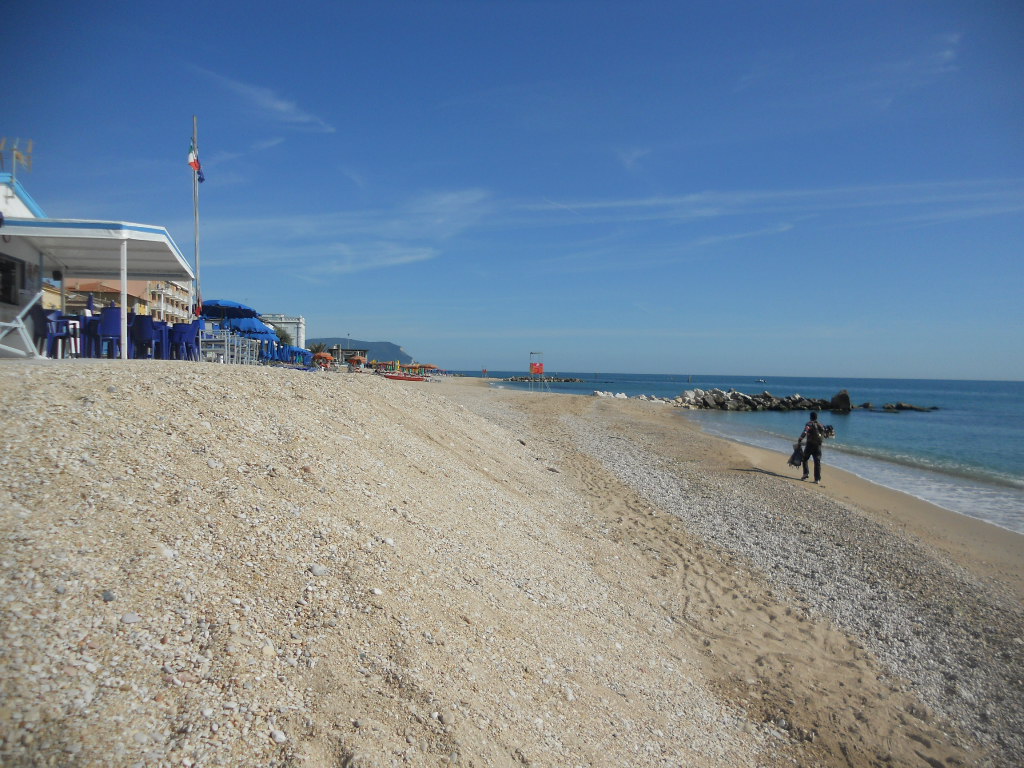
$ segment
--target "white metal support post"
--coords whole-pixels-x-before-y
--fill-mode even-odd
[[[127,239],[122,239],[120,255],[121,304],[120,308],[121,324],[121,340],[120,344],[121,358],[123,361],[128,359],[127,295]]]

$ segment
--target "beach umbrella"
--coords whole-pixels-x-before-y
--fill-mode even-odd
[[[250,306],[237,302],[229,300],[221,300],[213,299],[203,301],[202,306],[202,315],[207,318],[216,319],[249,318],[257,318],[258,312]]]
[[[229,318],[226,322],[227,326],[243,335],[252,334],[272,334],[276,336],[276,332],[269,326],[264,323],[256,317],[240,317],[236,318]]]

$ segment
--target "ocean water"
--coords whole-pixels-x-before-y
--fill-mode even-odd
[[[877,409],[887,403],[900,401],[923,407],[937,406],[939,411],[890,413],[857,409],[849,414],[822,413],[820,421],[835,426],[836,438],[825,441],[823,481],[831,464],[875,483],[902,491],[944,508],[1024,534],[1024,382],[773,377],[762,383],[754,377],[702,375],[689,376],[601,373],[548,372],[548,376],[580,378],[584,382],[537,384],[501,382],[494,386],[588,395],[598,390],[635,396],[642,394],[673,397],[688,389],[735,389],[752,395],[766,390],[779,397],[795,394],[826,399],[846,388],[856,406],[870,401]],[[689,411],[678,409],[679,417],[695,420],[709,433],[788,454],[807,419],[807,412],[749,412]],[[489,371],[489,377],[509,378],[523,373]],[[780,458],[780,472],[798,472],[785,464],[785,458]]]

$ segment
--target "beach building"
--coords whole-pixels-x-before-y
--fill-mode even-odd
[[[39,317],[32,312],[44,309],[43,298],[59,285],[62,307],[66,307],[68,283],[72,280],[102,281],[117,288],[113,295],[122,312],[120,327],[122,357],[127,356],[127,314],[132,301],[147,314],[151,309],[154,295],[164,297],[168,320],[180,311],[175,298],[186,289],[191,296],[195,274],[164,227],[126,222],[48,218],[17,178],[12,172],[0,172],[0,356],[38,356],[35,344]],[[133,290],[130,301],[129,286],[134,280],[146,287]]]
[[[368,349],[344,348],[338,343],[329,348],[329,353],[341,364],[349,364],[358,367],[364,366],[368,359]]]
[[[304,316],[292,316],[276,313],[261,313],[260,316],[263,322],[277,327],[287,332],[291,336],[295,346],[306,347],[306,322]]]

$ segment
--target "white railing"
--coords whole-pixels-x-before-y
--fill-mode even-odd
[[[200,344],[200,359],[212,362],[218,362],[228,364],[254,365],[260,363],[260,353],[261,341],[254,339],[249,339],[233,334],[228,330],[201,331]]]

